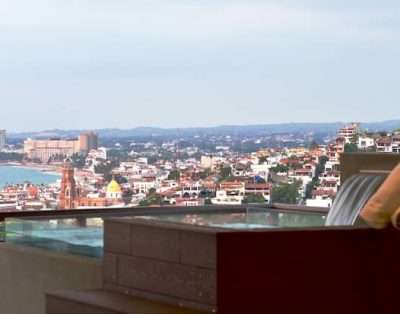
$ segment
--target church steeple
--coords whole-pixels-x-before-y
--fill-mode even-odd
[[[62,174],[61,189],[59,197],[59,209],[72,209],[76,207],[76,202],[78,197],[77,192],[76,183],[74,177],[74,169],[69,159],[66,159],[62,170]]]

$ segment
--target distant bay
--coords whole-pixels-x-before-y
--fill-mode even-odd
[[[44,172],[39,169],[35,169],[22,167],[17,167],[5,165],[0,165],[0,187],[4,187],[7,184],[22,184],[27,181],[34,184],[47,184],[54,183],[60,178],[60,174]]]

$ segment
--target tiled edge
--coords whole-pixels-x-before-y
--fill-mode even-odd
[[[216,231],[203,231],[208,228],[197,228],[183,227],[175,228],[170,224],[145,222],[127,219],[105,221],[105,241],[103,265],[104,283],[104,288],[124,293],[148,298],[203,311],[212,312],[216,306]]]
[[[120,222],[105,220],[104,227],[104,251],[107,252],[119,254],[125,254],[129,255],[131,252],[131,227],[129,224]]]
[[[209,313],[216,313],[216,305],[204,304],[178,298],[163,295],[152,292],[149,292],[134,288],[111,284],[105,284],[104,289],[108,291],[115,292],[135,297],[137,297],[152,301],[154,301],[167,304],[184,308],[192,309],[198,311]]]

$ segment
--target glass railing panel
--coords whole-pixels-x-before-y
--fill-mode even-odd
[[[5,242],[6,237],[5,230],[5,224],[4,222],[0,222],[0,242]]]
[[[16,219],[12,218],[7,219],[0,231],[0,235],[6,242],[18,245],[22,245],[54,251],[93,257],[102,257],[103,245],[103,219],[114,217],[100,214],[95,217],[63,218],[57,217]],[[249,206],[241,211],[227,210],[216,212],[165,213],[161,214],[137,215],[124,215],[126,216],[137,217],[155,220],[201,226],[239,230],[264,230],[282,228],[296,228],[319,227],[324,225],[325,215],[320,213],[310,213],[254,207]]]
[[[77,219],[56,219],[36,220],[14,219],[7,219],[5,226],[5,238],[6,242],[21,245],[74,254],[94,257],[98,257],[102,255],[103,245],[103,220],[100,218],[81,218]]]

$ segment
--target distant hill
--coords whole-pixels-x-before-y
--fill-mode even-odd
[[[213,135],[218,136],[229,135],[252,136],[264,135],[282,133],[315,133],[332,134],[336,133],[338,129],[347,123],[342,122],[335,122],[331,123],[288,123],[276,124],[254,125],[229,125],[213,127],[195,128],[167,128],[145,127],[140,127],[129,129],[108,128],[95,130],[101,138],[119,138],[161,136],[159,137],[196,136],[202,136]],[[28,137],[37,138],[43,138],[58,137],[65,138],[76,137],[86,130],[61,130],[55,129],[36,132],[10,133],[8,137],[16,139],[23,139]],[[362,128],[372,132],[383,131],[391,131],[400,128],[400,120],[387,120],[389,121],[361,123]]]

